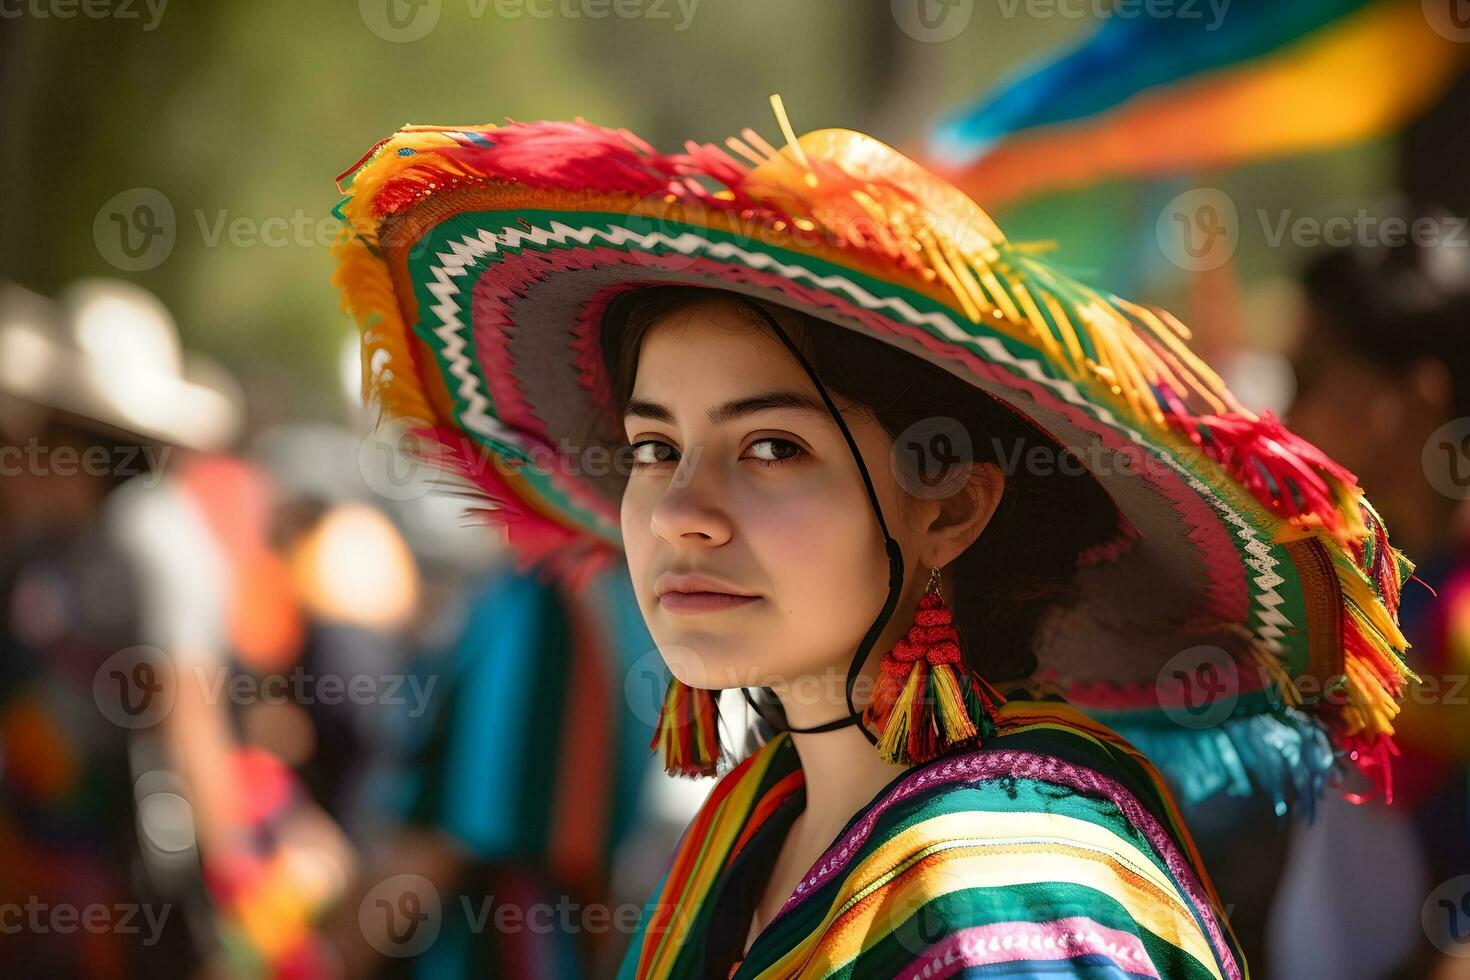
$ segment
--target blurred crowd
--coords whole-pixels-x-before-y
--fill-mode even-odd
[[[219,366],[183,352],[167,308],[144,289],[120,280],[78,280],[53,299],[4,282],[0,297],[0,721],[1,962],[8,976],[84,977],[587,976],[621,954],[616,928],[496,930],[485,925],[496,904],[609,908],[641,900],[695,800],[656,791],[647,747],[664,678],[624,578],[615,571],[577,590],[514,567],[490,530],[462,521],[463,501],[419,455],[359,409],[356,367],[345,369],[342,422],[277,426],[250,434],[241,390]]]

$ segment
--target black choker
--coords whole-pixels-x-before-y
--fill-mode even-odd
[[[819,733],[841,729],[856,724],[860,724],[862,720],[861,714],[854,713],[842,718],[820,725],[807,728],[798,728],[787,724],[779,725],[766,715],[763,709],[754,699],[747,688],[741,688],[742,692],[750,706],[765,720],[775,728],[783,727],[787,731],[800,734]]]

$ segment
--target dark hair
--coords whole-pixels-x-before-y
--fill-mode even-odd
[[[1387,371],[1400,373],[1426,357],[1439,360],[1448,369],[1453,389],[1451,410],[1455,417],[1470,415],[1470,250],[1461,242],[1437,241],[1422,243],[1410,236],[1399,242],[1343,245],[1323,249],[1312,256],[1301,274],[1301,283],[1316,324],[1348,352]],[[1315,373],[1310,352],[1297,365],[1299,387],[1308,388]],[[1454,221],[1444,215],[1424,214],[1413,221]]]
[[[1116,511],[1108,495],[1061,446],[1004,404],[936,365],[893,349],[890,345],[801,313],[801,330],[792,336],[832,396],[868,407],[891,439],[926,419],[956,419],[970,436],[974,462],[996,462],[1006,474],[1005,490],[994,516],[975,543],[953,562],[955,624],[961,635],[968,663],[993,682],[1023,679],[1035,672],[1034,641],[1047,612],[1076,599],[1076,572],[1079,554],[1117,534]],[[627,294],[611,308],[603,323],[603,352],[619,413],[630,397],[642,341],[652,326],[666,315],[714,297],[753,303],[741,294],[708,287],[679,285],[644,287]],[[1056,464],[1044,471],[1023,464],[1039,445]],[[769,329],[750,309],[741,307],[752,322]]]

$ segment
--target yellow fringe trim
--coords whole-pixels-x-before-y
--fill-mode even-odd
[[[1370,580],[1346,555],[1334,554],[1334,566],[1343,598],[1344,612],[1377,655],[1382,664],[1381,668],[1348,649],[1344,650],[1344,679],[1347,696],[1341,714],[1347,735],[1390,736],[1394,733],[1393,719],[1401,709],[1379,672],[1386,672],[1401,685],[1420,682],[1420,678],[1403,660],[1399,652],[1408,649],[1408,642],[1382,602]]]
[[[691,767],[709,767],[716,763],[714,748],[706,736],[709,708],[701,692],[692,689],[684,690],[678,682],[671,681],[667,687],[662,706],[658,730],[658,746],[661,758],[670,770],[681,770]],[[665,719],[676,719],[680,697],[690,697],[693,721],[691,745],[692,753],[687,758],[676,726],[671,722],[665,725]]]
[[[412,338],[403,322],[387,266],[349,229],[344,229],[331,247],[330,254],[338,263],[332,279],[341,291],[341,308],[357,322],[362,338],[361,365],[363,404],[378,403],[389,418],[405,418],[430,423],[436,421],[436,414],[425,396],[421,380],[415,376],[411,351]]]
[[[962,691],[952,667],[946,664],[931,667],[936,698],[935,709],[945,733],[946,743],[952,744],[975,735],[977,730],[969,716]]]
[[[924,671],[912,669],[901,692],[891,710],[877,746],[880,755],[888,762],[899,763],[905,759],[912,708],[918,697],[918,688]]]
[[[1268,679],[1271,685],[1280,693],[1283,703],[1290,707],[1297,708],[1301,707],[1303,700],[1299,689],[1294,680],[1282,664],[1278,656],[1267,648],[1265,644],[1259,641],[1253,641],[1247,648],[1248,655]]]

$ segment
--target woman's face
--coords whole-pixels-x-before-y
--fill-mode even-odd
[[[1293,359],[1298,388],[1285,419],[1291,430],[1318,447],[1357,476],[1359,483],[1377,496],[1390,496],[1407,483],[1421,484],[1425,475],[1421,458],[1426,441],[1453,413],[1450,381],[1442,365],[1427,360],[1407,369],[1393,370],[1351,349],[1341,337],[1343,329],[1322,313],[1308,309]]]
[[[802,701],[826,721],[840,697],[847,664],[887,596],[887,562],[875,516],[849,448],[806,373],[777,338],[744,318],[749,312],[725,299],[713,299],[668,315],[645,335],[624,427],[635,462],[622,502],[621,525],[630,572],[647,626],[676,678],[694,687],[771,686],[779,692],[793,722],[804,715]],[[923,529],[940,505],[912,497],[901,507],[901,489],[888,462],[891,440],[870,413],[845,405],[834,396],[868,468],[891,532],[902,546],[907,567],[904,598],[885,635],[888,644],[901,633],[923,587],[919,565],[950,557]],[[697,575],[716,581],[678,583],[674,577]],[[728,594],[682,595],[670,587]]]

